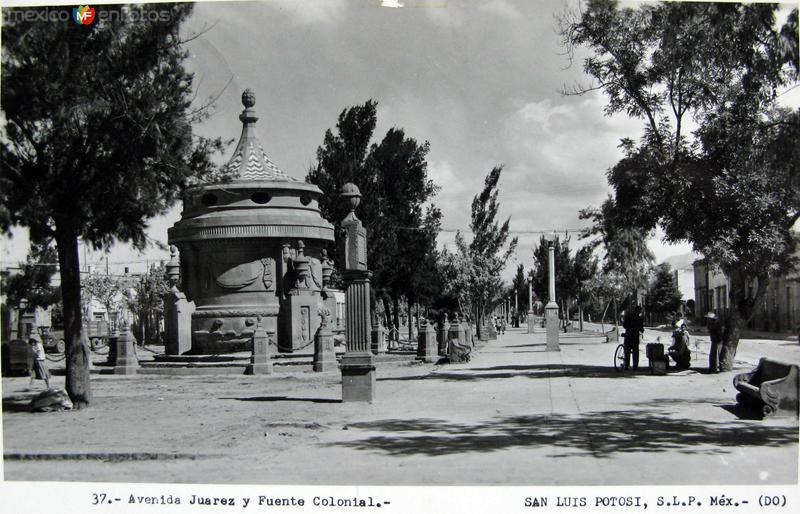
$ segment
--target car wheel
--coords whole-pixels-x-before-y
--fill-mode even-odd
[[[59,339],[56,344],[55,347],[57,353],[64,353],[66,347],[65,342],[63,339]]]

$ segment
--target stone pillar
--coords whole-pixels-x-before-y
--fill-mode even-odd
[[[270,353],[269,336],[265,329],[265,320],[260,316],[257,317],[257,325],[252,338],[252,345],[250,362],[244,374],[254,375],[267,374],[273,374],[273,369],[272,362]]]
[[[130,331],[125,320],[121,324],[118,336],[111,339],[116,348],[114,367],[114,374],[129,375],[136,374],[139,366],[135,351],[136,340],[134,336]]]
[[[321,319],[320,326],[315,336],[315,348],[313,364],[313,370],[316,372],[322,372],[336,369],[338,365],[335,354],[333,334],[330,327],[331,312],[327,309],[322,309],[320,313]]]
[[[459,334],[460,339],[459,340],[461,344],[466,345],[470,345],[471,347],[471,342],[468,338],[469,324],[465,317],[462,314],[461,320],[459,326],[460,329]]]
[[[459,343],[463,343],[463,329],[457,315],[456,315],[450,324],[447,338],[448,342],[456,339]],[[449,349],[445,352],[449,354]],[[449,348],[449,343],[447,347]]]
[[[387,353],[388,349],[385,336],[383,327],[379,321],[372,327],[371,336],[371,350],[373,354],[378,355]]]
[[[442,356],[446,356],[447,343],[450,325],[447,319],[447,315],[444,315],[439,325],[437,333],[438,355]]]
[[[556,301],[555,282],[554,246],[551,240],[549,247],[549,262],[548,266],[549,272],[549,301],[545,307],[546,331],[546,351],[559,351],[559,330],[558,307]]]
[[[366,231],[354,213],[355,209],[360,204],[360,192],[354,184],[349,183],[344,185],[341,191],[341,197],[350,203],[350,212],[341,223],[345,233],[341,250],[344,264],[343,278],[346,285],[346,350],[340,365],[342,376],[342,398],[343,402],[354,401],[363,401],[370,402],[374,400],[376,383],[374,359],[371,348],[370,284],[369,280],[370,274],[367,267]]]
[[[417,360],[421,360],[429,363],[436,362],[438,358],[438,351],[435,327],[426,319],[422,319],[418,334],[418,341]]]

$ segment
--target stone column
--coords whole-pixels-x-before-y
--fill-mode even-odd
[[[436,338],[436,332],[434,326],[426,319],[422,319],[418,334],[418,341],[417,360],[421,360],[430,363],[436,362],[438,358],[438,350]]]
[[[256,329],[253,335],[250,364],[247,368],[245,373],[250,375],[269,374],[273,374],[273,369],[269,344],[269,336],[265,329],[265,320],[260,316],[258,316]]]
[[[371,350],[370,281],[370,273],[367,268],[366,231],[354,213],[355,209],[360,204],[360,192],[354,184],[349,183],[342,186],[341,197],[350,203],[350,212],[341,223],[345,233],[342,250],[344,266],[343,277],[346,287],[345,295],[346,315],[346,350],[340,365],[342,376],[342,400],[346,402],[351,401],[363,401],[370,402],[374,400],[376,381],[374,359]]]
[[[114,374],[131,375],[136,374],[139,365],[135,350],[136,339],[130,331],[124,319],[121,324],[119,333],[117,337],[112,339],[116,349],[115,355]]]
[[[546,351],[559,351],[559,331],[558,306],[556,302],[555,279],[554,246],[552,240],[549,241],[549,261],[548,265],[549,275],[549,301],[545,307],[546,317]]]
[[[330,322],[331,314],[328,309],[324,308],[320,311],[321,321],[320,326],[315,336],[315,348],[313,364],[313,370],[316,372],[322,372],[336,369],[338,365],[335,354],[333,334],[330,328]]]
[[[530,334],[534,333],[534,327],[535,323],[534,318],[535,314],[533,308],[532,282],[529,279],[528,287],[529,285],[529,308],[527,314],[527,322],[528,328],[527,332]]]
[[[168,283],[170,284],[170,291],[163,296],[164,308],[164,319],[166,340],[165,349],[165,355],[181,355],[191,350],[191,330],[192,314],[195,310],[194,302],[188,301],[185,294],[179,289],[180,279],[180,264],[175,245],[170,245],[170,260],[165,266]]]

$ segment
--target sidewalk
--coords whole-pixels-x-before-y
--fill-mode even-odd
[[[34,414],[14,411],[32,394],[26,391],[28,378],[3,378],[5,480],[56,480],[217,483],[425,485],[458,485],[785,484],[798,482],[798,419],[743,420],[736,415],[733,375],[751,368],[761,354],[800,363],[800,345],[779,341],[741,342],[735,371],[708,376],[702,345],[695,351],[692,369],[661,376],[648,374],[643,347],[639,371],[618,373],[613,368],[614,344],[599,343],[600,337],[564,337],[560,352],[545,352],[544,332],[529,334],[514,328],[476,353],[472,361],[462,365],[385,365],[378,368],[377,401],[373,404],[341,403],[340,373],[277,373],[268,377],[236,376],[93,376],[94,405],[77,412]],[[655,334],[645,333],[645,342],[655,338]]]

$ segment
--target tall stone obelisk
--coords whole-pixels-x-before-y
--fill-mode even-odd
[[[350,211],[341,224],[346,234],[340,252],[344,266],[343,275],[346,289],[345,293],[346,325],[346,351],[341,360],[340,368],[342,375],[342,401],[360,401],[373,402],[376,384],[374,358],[370,348],[371,338],[370,294],[370,273],[367,267],[367,244],[366,231],[354,212],[360,202],[361,195],[357,186],[349,182],[342,187],[341,197],[350,203]]]

